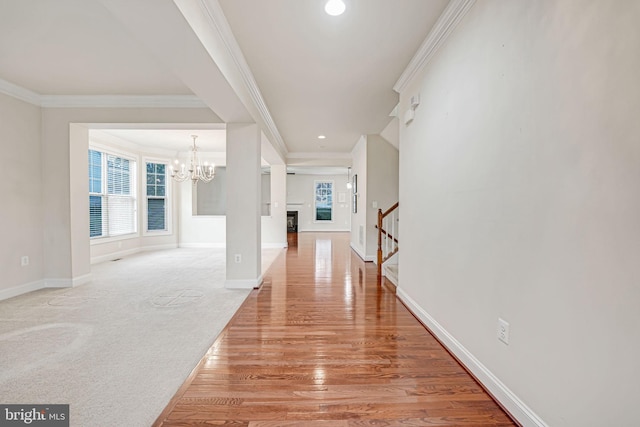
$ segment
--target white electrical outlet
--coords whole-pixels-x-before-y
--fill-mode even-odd
[[[498,318],[497,336],[499,340],[508,345],[509,343],[509,323],[504,320],[500,318]]]
[[[241,263],[241,254],[235,254],[234,259],[235,257],[235,263]]]
[[[28,266],[29,264],[29,257],[27,256],[22,256],[21,259],[21,266]]]

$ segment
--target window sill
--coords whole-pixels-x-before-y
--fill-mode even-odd
[[[108,237],[98,237],[90,238],[90,245],[99,245],[119,241],[135,239],[140,237],[138,233],[133,233],[125,235]]]

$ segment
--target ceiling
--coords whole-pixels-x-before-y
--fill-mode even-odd
[[[325,156],[338,153],[349,154],[361,134],[380,133],[388,124],[399,97],[392,88],[446,6],[448,0],[345,0],[348,9],[342,16],[332,17],[324,13],[324,0],[93,0],[0,0],[0,79],[41,95],[190,95],[198,97],[226,122],[256,111],[237,89],[239,75],[216,52],[197,30],[199,23],[185,12],[186,7],[223,12],[231,34],[248,66],[249,80],[255,79],[258,97],[264,100],[263,114],[272,119],[276,136],[282,139],[285,153]],[[184,134],[169,142],[155,133],[151,144],[184,144]],[[143,133],[126,136],[126,128],[118,137],[139,139]]]

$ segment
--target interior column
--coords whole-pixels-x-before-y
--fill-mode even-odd
[[[260,130],[257,125],[253,123],[229,123],[227,127],[227,201],[226,224],[226,288],[252,288],[260,286],[262,282],[261,265],[261,146]]]

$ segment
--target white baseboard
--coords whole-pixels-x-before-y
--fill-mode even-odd
[[[350,245],[351,247],[362,260],[366,262],[374,262],[376,258],[375,256],[367,256],[360,251],[359,248],[358,248],[351,243]]]
[[[156,245],[146,246],[142,246],[141,245],[140,250],[145,252],[150,251],[155,251],[164,250],[175,249],[179,246],[175,243],[172,244]]]
[[[287,241],[282,243],[263,243],[261,247],[266,249],[277,248],[286,248],[288,245]]]
[[[209,248],[222,249],[226,248],[226,243],[182,243],[178,246],[181,248]],[[260,246],[263,248],[284,248],[288,246],[287,241],[282,243],[265,243]]]
[[[8,289],[0,290],[0,301],[11,298],[30,292],[42,289],[46,286],[43,280],[39,280],[37,281],[31,282],[9,288]]]
[[[305,229],[299,228],[298,232],[350,232],[350,229],[338,228],[340,229]]]
[[[91,273],[73,278],[67,278],[59,279],[61,278],[51,279],[44,279],[44,288],[71,288],[80,286],[88,283],[91,281],[92,277]]]
[[[141,252],[145,252],[163,250],[174,249],[179,246],[176,244],[165,244],[163,245],[142,246],[135,248],[122,251],[115,252],[108,254],[91,258],[91,265],[95,264],[108,261],[112,261],[119,258],[136,254]]]
[[[90,273],[85,275],[73,278],[72,281],[72,287],[75,287],[84,285],[92,281],[92,274]]]
[[[104,262],[110,261],[127,256],[135,254],[140,252],[142,250],[139,248],[133,248],[135,249],[130,249],[122,251],[115,252],[100,256],[92,257],[90,263],[92,265]]]
[[[401,288],[397,288],[396,293],[398,297],[443,344],[448,350],[456,356],[459,360],[487,389],[513,417],[525,427],[547,427],[549,426],[523,402],[485,366],[470,352],[450,334],[431,316],[423,309],[408,295]]]
[[[263,277],[261,274],[257,279],[235,280],[226,280],[224,287],[227,289],[257,289],[262,285],[263,281]]]

